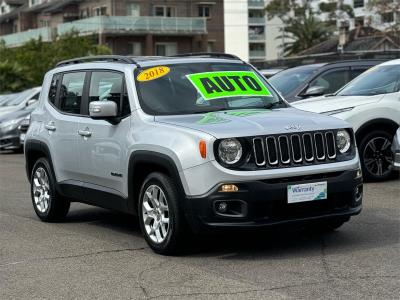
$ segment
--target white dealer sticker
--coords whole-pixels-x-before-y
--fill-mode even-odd
[[[290,185],[287,187],[288,203],[294,203],[310,201],[327,199],[327,182],[319,182],[315,183],[311,183],[295,185]]]

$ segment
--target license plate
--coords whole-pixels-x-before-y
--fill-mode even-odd
[[[288,203],[295,203],[311,201],[327,199],[327,182],[318,182],[314,183],[310,183],[294,185],[290,185],[287,187]]]

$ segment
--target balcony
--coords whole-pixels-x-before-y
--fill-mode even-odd
[[[58,34],[61,35],[70,31],[73,30],[79,31],[81,35],[100,34],[116,34],[120,35],[136,33],[175,34],[202,34],[207,32],[206,25],[206,18],[200,18],[178,17],[171,18],[163,17],[147,17],[115,16],[109,17],[103,16],[99,16],[66,23],[58,24]]]
[[[265,33],[260,33],[262,34],[249,34],[249,42],[260,42],[265,41]]]
[[[33,39],[33,40],[37,40],[41,37],[42,41],[47,42],[52,41],[51,28],[47,27],[42,27],[44,28],[33,29],[26,31],[0,36],[0,40],[4,40],[6,46],[9,47],[15,47],[20,46],[29,41]]]
[[[265,58],[265,50],[251,50],[250,49],[249,54],[250,59],[257,59],[255,58],[261,59]]]
[[[249,9],[264,9],[266,5],[265,6],[265,1],[263,0],[248,0],[248,5]]]
[[[249,17],[248,20],[249,25],[265,25],[266,21],[265,17]]]

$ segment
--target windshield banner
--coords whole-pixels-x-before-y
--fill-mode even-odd
[[[219,98],[242,96],[271,96],[270,92],[255,73],[250,71],[226,71],[222,72],[209,72],[186,75],[189,80],[205,100],[211,100]]]

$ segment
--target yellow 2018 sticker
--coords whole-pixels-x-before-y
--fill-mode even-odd
[[[166,66],[156,66],[158,67],[153,67],[145,70],[138,74],[137,79],[139,82],[149,81],[162,77],[166,75],[170,72],[170,68]]]

